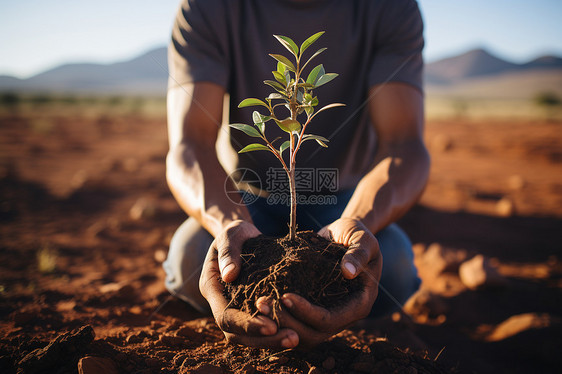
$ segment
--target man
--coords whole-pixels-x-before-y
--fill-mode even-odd
[[[168,119],[170,148],[167,160],[167,180],[176,200],[190,217],[176,232],[164,267],[167,273],[166,286],[173,293],[203,312],[211,311],[227,339],[238,343],[261,347],[284,348],[316,344],[367,315],[389,312],[389,303],[403,303],[419,286],[410,243],[405,234],[394,224],[418,199],[426,183],[429,171],[429,157],[423,142],[422,48],[423,42],[421,17],[415,0],[263,0],[184,0],[177,15],[169,51],[170,79],[168,95]],[[258,302],[259,315],[253,317],[227,306],[218,279],[230,282],[237,278],[241,264],[239,254],[243,241],[260,234],[281,235],[289,218],[279,219],[280,204],[268,204],[267,193],[250,181],[250,188],[257,189],[255,202],[245,205],[233,200],[226,192],[238,188],[229,176],[241,168],[252,170],[261,182],[266,180],[271,167],[280,167],[268,152],[236,155],[236,151],[251,141],[245,134],[234,130],[230,135],[221,125],[224,95],[230,94],[230,122],[251,123],[252,109],[236,109],[237,104],[246,97],[266,97],[270,91],[262,83],[275,69],[275,62],[266,53],[285,53],[272,34],[289,36],[298,43],[320,30],[327,31],[315,45],[328,48],[319,58],[328,71],[339,73],[338,78],[316,92],[321,103],[343,102],[347,105],[321,114],[310,124],[310,131],[330,139],[329,149],[317,151],[314,146],[300,150],[297,166],[313,170],[338,169],[339,182],[336,205],[307,206],[297,214],[299,229],[312,229],[350,247],[342,260],[342,271],[345,278],[361,277],[366,290],[349,303],[329,310],[313,305],[295,294],[283,295],[280,328],[269,318],[271,308],[266,299]],[[379,288],[383,291],[373,307]]]

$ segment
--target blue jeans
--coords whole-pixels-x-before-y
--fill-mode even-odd
[[[168,257],[164,264],[166,275],[166,287],[171,293],[188,302],[201,312],[208,313],[209,309],[207,302],[200,294],[198,287],[198,281],[205,256],[213,238],[195,219],[189,218],[179,227],[171,241]],[[378,295],[371,313],[374,317],[388,314],[396,310],[419,288],[420,282],[413,261],[412,245],[406,234],[395,224],[391,224],[375,235],[379,243],[383,261],[383,266]],[[311,230],[316,231],[339,218],[352,195],[353,190],[334,193],[335,201],[329,201],[329,204],[317,204],[311,205],[301,204],[297,206],[297,225],[299,230]],[[273,236],[284,236],[288,231],[289,207],[285,204],[268,202],[266,198],[258,198],[247,205],[255,225],[263,234]]]

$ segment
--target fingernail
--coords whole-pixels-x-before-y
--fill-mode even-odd
[[[258,308],[261,313],[266,315],[270,313],[271,311],[270,307],[268,305],[264,304],[260,304],[258,307]]]
[[[222,273],[223,277],[225,276],[234,270],[235,266],[235,264],[233,263],[231,263],[224,268]]]
[[[285,306],[290,309],[291,308],[293,307],[293,303],[290,299],[286,298],[282,298],[282,301]]]
[[[345,269],[350,273],[354,276],[357,270],[355,266],[351,263],[350,262],[346,262],[344,265]]]
[[[295,347],[298,343],[298,338],[295,332],[289,332],[287,337],[283,339],[282,338],[281,344],[283,348],[291,348]]]

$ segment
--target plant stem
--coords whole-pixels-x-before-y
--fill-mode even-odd
[[[295,175],[294,164],[293,164],[289,173],[288,172],[289,179],[290,195],[291,199],[290,204],[290,211],[289,240],[295,240],[296,238],[296,196],[295,179]]]

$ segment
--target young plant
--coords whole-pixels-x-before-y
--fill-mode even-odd
[[[303,73],[305,69],[313,59],[327,49],[322,48],[313,53],[303,64],[303,53],[325,32],[321,31],[311,36],[304,41],[300,47],[289,37],[277,35],[273,35],[291,54],[294,58],[294,63],[288,58],[282,55],[270,54],[277,62],[277,70],[272,72],[275,80],[267,80],[263,82],[274,90],[264,101],[256,98],[247,98],[238,105],[239,108],[254,106],[266,107],[267,111],[265,115],[257,111],[252,112],[253,126],[245,124],[229,124],[232,128],[242,131],[252,137],[261,138],[264,143],[252,143],[242,149],[237,153],[264,150],[271,152],[280,162],[288,177],[290,192],[290,208],[289,239],[294,240],[296,236],[296,200],[295,173],[296,155],[304,141],[315,140],[321,147],[327,147],[327,139],[319,135],[305,134],[306,128],[314,117],[319,113],[327,109],[345,105],[340,103],[329,104],[316,111],[319,102],[317,97],[313,95],[313,90],[329,82],[339,75],[334,73],[326,73],[322,64],[318,65],[311,70],[305,80]],[[277,148],[274,144],[279,138],[270,141],[266,136],[266,122],[274,121],[289,137]],[[289,110],[290,114],[286,117],[281,116],[276,112],[283,107]],[[288,163],[282,158],[285,150],[289,151]]]

